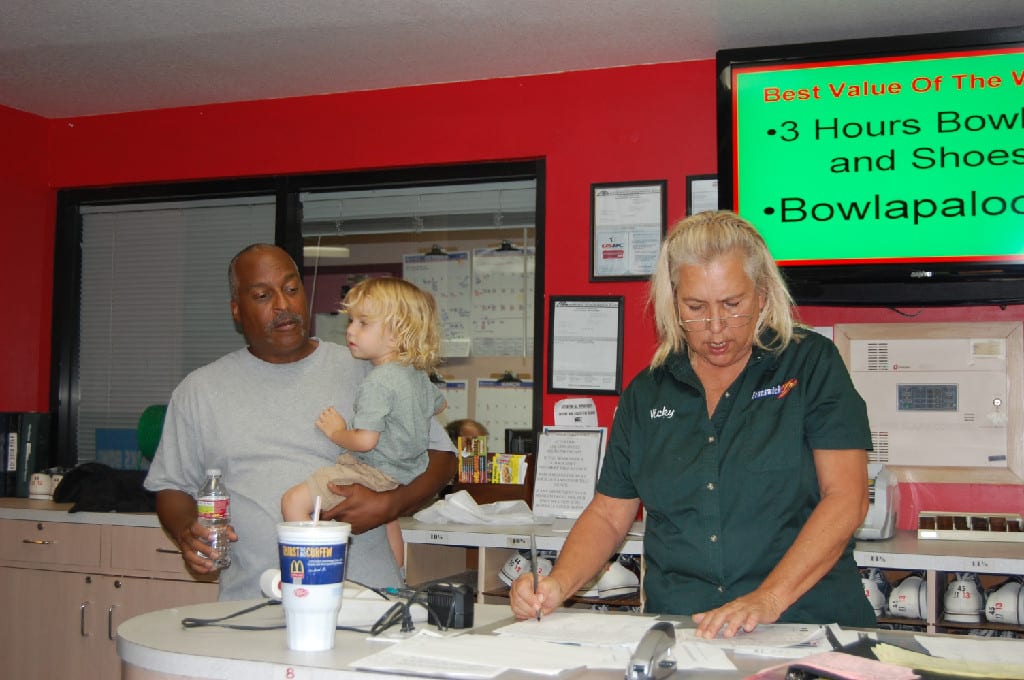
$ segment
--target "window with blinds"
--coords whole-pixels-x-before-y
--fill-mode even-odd
[[[235,329],[231,316],[227,269],[231,258],[249,243],[275,241],[275,200],[273,195],[255,197],[94,206],[82,206],[80,337],[77,380],[80,393],[77,434],[78,463],[97,460],[97,431],[134,431],[143,411],[152,404],[166,404],[173,389],[188,372],[244,345],[244,337]]]

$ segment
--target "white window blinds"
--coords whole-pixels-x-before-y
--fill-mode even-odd
[[[79,463],[96,460],[97,429],[135,430],[143,409],[152,404],[166,404],[175,385],[192,370],[244,345],[244,338],[236,331],[231,317],[227,270],[231,257],[251,242],[273,242],[275,230],[274,196],[107,206],[83,206],[80,341],[78,363],[79,402],[77,439]]]

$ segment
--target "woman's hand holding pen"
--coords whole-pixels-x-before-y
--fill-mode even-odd
[[[510,595],[511,608],[516,619],[521,620],[537,618],[539,611],[541,616],[549,614],[562,604],[564,598],[562,588],[558,580],[549,576],[541,576],[537,579],[536,594],[534,590],[534,573],[524,573],[512,584]]]

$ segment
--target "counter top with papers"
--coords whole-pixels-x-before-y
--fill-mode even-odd
[[[379,676],[395,678],[430,677],[492,678],[515,680],[551,677],[621,678],[634,647],[656,618],[647,616],[562,609],[541,621],[514,622],[506,605],[478,605],[475,610],[476,627],[469,631],[439,631],[421,622],[414,636],[371,638],[355,631],[338,631],[334,649],[323,652],[295,652],[287,649],[283,627],[266,630],[239,630],[216,627],[183,628],[181,621],[187,617],[212,619],[232,614],[261,601],[208,603],[152,612],[128,620],[118,629],[118,651],[123,661],[123,680],[148,680],[226,678],[316,680],[355,679]],[[788,664],[827,659],[836,642],[864,641],[858,632],[834,628],[831,641],[820,626],[762,626],[742,641],[694,641],[684,620],[676,630],[675,655],[680,667],[672,677],[698,677],[726,680],[751,677],[781,679]],[[929,650],[936,656],[983,658],[1009,668],[1008,674],[988,677],[1023,677],[1024,641],[971,639],[890,631],[870,631],[871,636],[885,643],[874,648],[897,646],[900,653],[913,654]],[[235,618],[230,622],[253,627],[284,626],[281,607],[272,605]],[[861,664],[859,659],[843,653],[843,664]],[[900,677],[893,668],[884,677]],[[556,640],[575,644],[557,645]]]

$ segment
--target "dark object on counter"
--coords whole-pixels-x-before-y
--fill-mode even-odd
[[[143,470],[119,470],[101,463],[90,462],[82,464],[65,474],[53,497],[54,502],[74,502],[68,512],[156,512],[156,494],[145,489],[143,483],[147,472]]]
[[[451,629],[464,629],[473,627],[474,603],[473,589],[465,583],[433,583],[426,588],[426,607],[428,614],[428,622],[437,626],[440,630]]]

